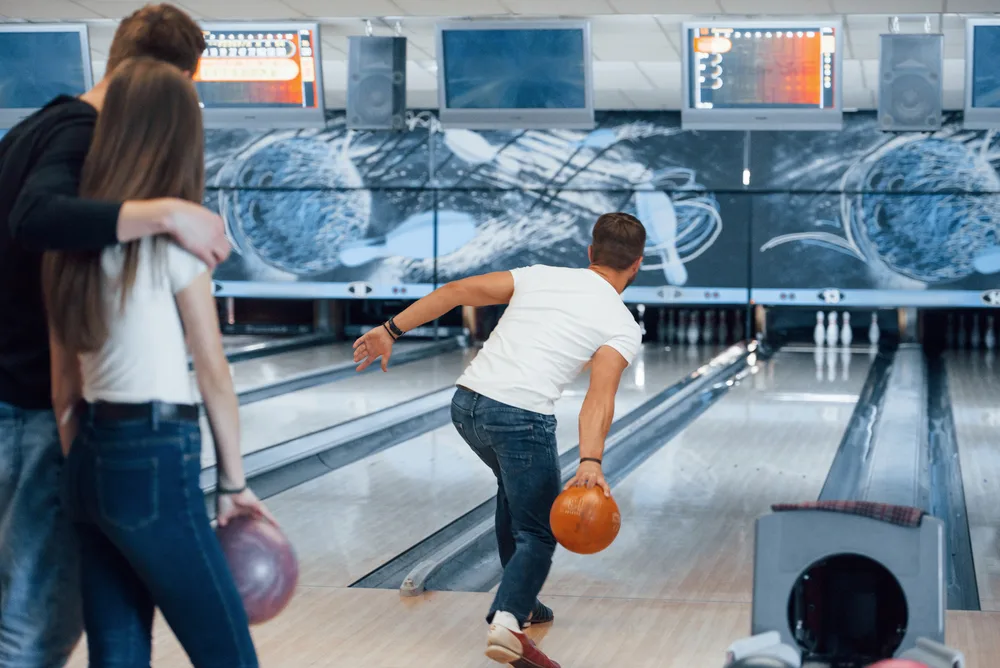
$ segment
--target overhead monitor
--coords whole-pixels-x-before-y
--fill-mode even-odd
[[[0,128],[10,128],[59,95],[79,96],[93,85],[93,79],[87,29],[83,24],[20,24],[0,24]]]
[[[523,129],[594,128],[592,71],[589,22],[580,20],[514,21],[464,21],[440,22],[437,27],[437,41],[440,120],[445,127],[479,129]]]
[[[787,21],[738,20],[689,22],[683,25],[683,53],[682,76],[683,91],[682,124],[687,129],[730,130],[841,130],[843,121],[841,96],[842,82],[842,24],[838,18]]]
[[[1000,58],[1000,18],[986,19],[967,19],[966,28],[966,70],[964,120],[965,127],[969,129],[1000,129]]]
[[[207,47],[200,61],[195,80],[204,113],[205,127],[246,128],[291,128],[324,127],[325,115],[319,29],[316,23],[269,22],[265,23],[202,23]]]

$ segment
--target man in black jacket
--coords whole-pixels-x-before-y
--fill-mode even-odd
[[[98,250],[109,245],[151,235],[166,234],[214,268],[229,252],[221,218],[201,206],[172,199],[120,202],[87,201],[77,197],[80,175],[107,85],[103,81],[79,98],[60,96],[10,130],[0,141],[0,472],[0,666],[7,668],[47,668],[63,665],[79,639],[82,626],[78,594],[76,550],[69,525],[59,503],[59,481],[62,458],[51,400],[48,334],[40,281],[42,252],[49,250]],[[149,5],[121,21],[110,49],[107,72],[128,58],[145,56],[163,60],[193,74],[205,46],[202,30],[189,16],[171,5]]]

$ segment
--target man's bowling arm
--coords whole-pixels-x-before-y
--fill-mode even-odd
[[[590,368],[590,380],[588,390],[581,408],[579,420],[580,458],[602,460],[605,441],[614,417],[616,395],[623,373],[628,366],[627,360],[616,350],[609,346],[601,346],[588,364]]]
[[[415,302],[392,319],[397,328],[406,332],[432,321],[460,306],[471,306],[476,307],[509,303],[514,291],[514,276],[508,271],[501,271],[462,279],[448,283],[421,299]]]

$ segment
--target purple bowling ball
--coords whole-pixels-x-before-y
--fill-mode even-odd
[[[242,599],[251,625],[263,623],[275,617],[287,606],[295,591],[298,579],[298,562],[291,544],[278,527],[263,519],[259,520],[243,516],[233,519],[224,527],[217,527],[216,533]]]

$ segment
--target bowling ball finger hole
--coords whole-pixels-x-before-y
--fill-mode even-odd
[[[804,659],[822,662],[836,661],[838,665],[864,665],[892,657],[899,648],[906,633],[908,622],[908,611],[902,587],[890,571],[877,561],[856,554],[841,554],[817,561],[804,571],[793,587],[788,606],[788,621],[796,641],[804,653]]]

